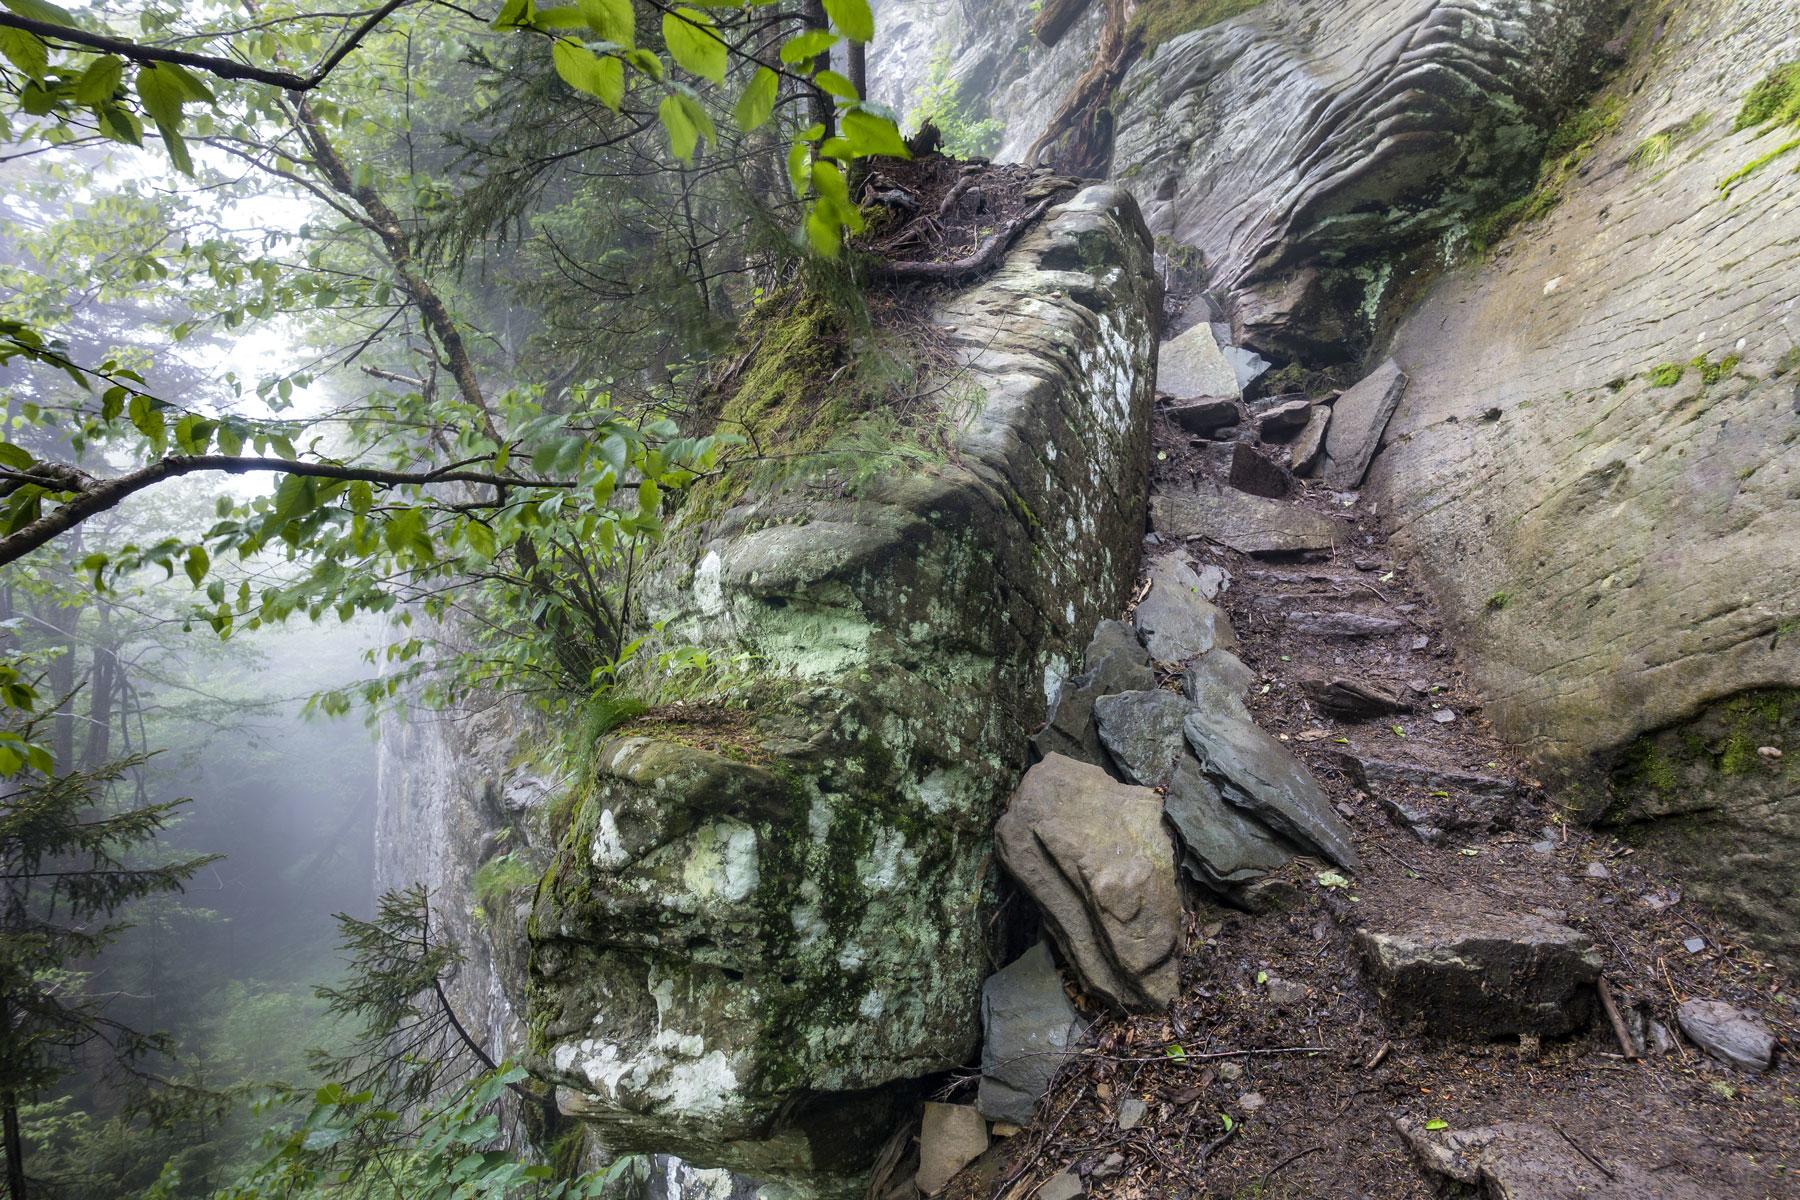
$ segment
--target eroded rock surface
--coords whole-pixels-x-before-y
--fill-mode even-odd
[[[1458,1183],[1479,1186],[1485,1200],[1549,1200],[1553,1197],[1581,1197],[1596,1200],[1719,1200],[1719,1194],[1676,1172],[1616,1159],[1609,1163],[1584,1150],[1572,1136],[1545,1124],[1524,1121],[1434,1132],[1415,1119],[1401,1116],[1394,1123],[1425,1170]]]
[[[982,994],[983,1038],[981,1077],[977,1106],[986,1117],[1023,1126],[1030,1122],[1037,1103],[1059,1068],[1073,1054],[1085,1026],[1066,993],[1046,942],[1041,942],[985,982]]]
[[[1173,847],[1162,826],[1162,799],[1149,789],[1118,783],[1098,768],[1053,754],[1029,770],[995,829],[995,848],[1002,863],[1043,912],[1046,928],[1085,988],[1107,1003],[1123,1010],[1160,1011],[1173,1002],[1178,984],[1176,952],[1180,942],[1181,903],[1175,875]]]
[[[955,413],[954,451],[942,465],[888,470],[851,492],[828,479],[748,490],[672,540],[690,567],[656,576],[644,602],[674,640],[747,657],[747,725],[726,739],[702,726],[640,735],[626,727],[600,746],[532,919],[531,1026],[568,1112],[594,1124],[609,1148],[669,1150],[817,1195],[851,1194],[911,1094],[909,1081],[966,1062],[977,1040],[991,890],[984,871],[993,820],[1017,780],[1028,738],[1099,619],[1124,609],[1141,531],[1158,289],[1137,208],[1125,192],[1098,186],[1053,209],[986,280],[937,304],[960,390],[981,396]]]

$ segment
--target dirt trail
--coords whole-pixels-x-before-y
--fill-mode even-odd
[[[1381,1200],[1454,1194],[1420,1168],[1395,1126],[1397,1116],[1451,1130],[1528,1120],[1549,1130],[1575,1173],[1563,1183],[1515,1196],[1629,1195],[1632,1167],[1669,1186],[1668,1196],[1800,1197],[1800,1074],[1789,1053],[1800,1043],[1800,990],[1680,895],[1680,881],[1653,876],[1619,842],[1567,824],[1482,718],[1482,699],[1459,666],[1431,604],[1359,498],[1304,483],[1289,498],[1343,524],[1336,549],[1277,560],[1253,558],[1208,543],[1147,540],[1146,558],[1177,552],[1230,571],[1232,583],[1220,599],[1242,642],[1236,653],[1257,675],[1247,700],[1258,721],[1306,762],[1355,831],[1365,870],[1345,884],[1311,859],[1291,863],[1270,893],[1275,907],[1255,915],[1192,896],[1179,1002],[1166,1017],[1119,1018],[1078,996],[1093,1025],[1084,1054],[1061,1073],[1030,1126],[961,1177],[947,1195],[1025,1200],[1059,1172],[1073,1167],[1092,1197],[1364,1197]],[[1570,1039],[1474,1044],[1409,1035],[1383,1019],[1353,946],[1357,927],[1434,906],[1450,895],[1492,911],[1539,914],[1590,936],[1625,1019],[1649,1037],[1676,1028],[1676,1003],[1693,998],[1725,999],[1759,1012],[1785,1042],[1773,1072],[1756,1076],[1725,1067],[1677,1036],[1668,1050],[1631,1062],[1603,1015]],[[1220,456],[1158,415],[1158,490],[1220,479]],[[1307,679],[1370,684],[1407,702],[1412,711],[1352,721],[1325,714],[1302,686]],[[1343,759],[1346,753],[1515,782],[1516,794],[1471,779],[1369,789]],[[1391,631],[1349,638],[1296,631],[1288,613],[1353,613],[1397,622]],[[1120,1129],[1120,1104],[1134,1097],[1148,1106],[1135,1128]],[[1395,813],[1443,831],[1428,844]]]

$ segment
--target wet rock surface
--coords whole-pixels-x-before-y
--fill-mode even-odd
[[[1148,573],[1149,590],[1133,612],[1133,625],[1153,661],[1179,663],[1207,652],[1217,646],[1226,650],[1235,645],[1235,638],[1219,610],[1211,602],[1218,593],[1217,585],[1204,581],[1180,555],[1168,555],[1154,561]]]
[[[1352,869],[1361,865],[1349,830],[1304,765],[1258,725],[1203,707],[1188,715],[1183,724],[1184,735],[1197,757],[1202,772],[1227,802],[1254,815],[1261,822],[1303,850]]]
[[[1577,931],[1532,913],[1490,911],[1453,896],[1417,897],[1419,909],[1408,919],[1358,931],[1357,945],[1386,1015],[1398,1025],[1414,1027],[1433,1035],[1485,1039],[1524,1034],[1560,1037],[1585,1026],[1593,1007],[1591,993],[1602,964],[1591,940]]]
[[[1083,657],[1084,671],[1064,684],[1047,726],[1032,737],[1033,750],[1041,757],[1056,753],[1098,765],[1106,760],[1093,718],[1094,704],[1102,696],[1150,688],[1156,684],[1148,653],[1130,627],[1120,621],[1106,620],[1099,623]]]
[[[1152,527],[1164,536],[1175,538],[1201,538],[1252,555],[1286,555],[1331,549],[1345,534],[1340,524],[1309,509],[1215,485],[1203,484],[1191,487],[1159,491],[1151,497]]]
[[[983,985],[982,1008],[984,1037],[977,1107],[986,1118],[1023,1125],[1031,1120],[1036,1104],[1066,1060],[1075,1053],[1080,1036],[1086,1025],[1068,998],[1047,944],[1040,942],[991,978]]]
[[[1689,1000],[1679,1006],[1676,1015],[1681,1031],[1709,1054],[1733,1066],[1756,1072],[1769,1070],[1775,1049],[1774,1033],[1752,1012],[1720,1001]]]
[[[1028,770],[995,829],[995,850],[1010,874],[1043,912],[1046,928],[1085,989],[1120,1010],[1156,1011],[1167,1007],[1176,995],[1181,903],[1176,884],[1173,847],[1162,827],[1162,799],[1151,790],[1118,783],[1098,768],[1053,754]]]
[[[1718,1200],[1720,1193],[1702,1186],[1677,1171],[1650,1170],[1626,1160],[1604,1161],[1584,1148],[1573,1135],[1552,1125],[1529,1122],[1512,1122],[1466,1129],[1434,1131],[1403,1115],[1394,1124],[1425,1169],[1455,1183],[1479,1187],[1487,1200],[1549,1200],[1553,1197],[1594,1197],[1598,1200]]]

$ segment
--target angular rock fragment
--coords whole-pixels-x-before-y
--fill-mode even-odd
[[[1775,1046],[1774,1035],[1755,1014],[1724,1002],[1709,1000],[1690,1000],[1678,1005],[1677,1019],[1682,1032],[1710,1055],[1730,1065],[1756,1072],[1766,1071],[1771,1067]]]
[[[1392,359],[1387,359],[1369,375],[1342,394],[1334,405],[1330,426],[1325,437],[1322,477],[1330,487],[1353,490],[1360,485],[1380,444],[1380,440],[1404,392],[1406,377]]]
[[[1316,706],[1332,715],[1353,720],[1412,711],[1412,705],[1386,689],[1375,685],[1342,678],[1329,680],[1310,678],[1301,680],[1301,689]]]
[[[1231,488],[1252,495],[1275,499],[1286,498],[1292,490],[1294,482],[1287,469],[1247,442],[1239,442],[1234,446],[1231,466],[1227,481]]]
[[[1222,354],[1235,370],[1240,388],[1248,387],[1256,379],[1266,373],[1271,364],[1261,356],[1246,348],[1233,345],[1222,345]]]
[[[1223,354],[1209,325],[1201,323],[1162,344],[1157,355],[1157,389],[1178,400],[1206,397],[1236,398],[1241,392],[1236,371]]]
[[[1356,638],[1389,634],[1405,628],[1405,623],[1397,619],[1350,611],[1299,611],[1287,613],[1286,619],[1288,626],[1298,632],[1321,636]]]
[[[956,1174],[985,1151],[988,1144],[987,1126],[980,1113],[974,1107],[927,1102],[924,1107],[919,1142],[920,1165],[915,1180],[916,1187],[928,1197],[942,1190]]]
[[[1255,681],[1255,673],[1231,652],[1217,650],[1193,661],[1184,672],[1182,678],[1183,693],[1192,704],[1219,710],[1247,721],[1251,719],[1241,699]]]
[[[1529,1122],[1510,1122],[1470,1129],[1431,1131],[1417,1118],[1399,1114],[1393,1124],[1426,1171],[1480,1190],[1480,1195],[1496,1200],[1546,1200],[1575,1196],[1587,1200],[1719,1200],[1719,1194],[1661,1166],[1652,1171],[1631,1162],[1589,1155],[1551,1127]]]
[[[1031,738],[1033,749],[1041,756],[1057,753],[1098,765],[1104,762],[1104,753],[1092,720],[1093,704],[1099,696],[1154,687],[1156,679],[1147,654],[1130,628],[1118,621],[1107,620],[1098,624],[1084,656],[1084,672],[1065,682],[1047,726]]]
[[[1558,1037],[1583,1027],[1591,1016],[1593,988],[1602,963],[1589,938],[1577,931],[1534,914],[1487,911],[1470,902],[1443,895],[1390,912],[1385,925],[1359,930],[1356,944],[1387,1019],[1434,1036],[1492,1039],[1523,1034]]]
[[[1152,788],[1167,786],[1180,760],[1188,756],[1181,725],[1193,706],[1181,696],[1158,688],[1103,697],[1095,702],[1094,715],[1100,738],[1115,765],[1129,782]]]
[[[1155,560],[1149,568],[1150,589],[1133,613],[1133,623],[1152,659],[1161,662],[1182,662],[1220,646],[1229,649],[1236,645],[1236,637],[1225,615],[1209,601],[1207,584],[1178,553]]]
[[[1181,910],[1172,843],[1162,827],[1162,799],[1152,790],[1118,783],[1100,769],[1054,753],[1029,769],[995,828],[995,847],[1001,862],[1043,911],[1046,929],[1086,989],[1118,1009],[1159,1012],[1173,1002],[1178,986],[1178,950]]]
[[[1345,525],[1302,507],[1211,484],[1194,488],[1160,493],[1151,497],[1152,525],[1166,537],[1202,537],[1248,555],[1279,555],[1329,549],[1349,536]]]
[[[1200,707],[1185,720],[1183,730],[1207,778],[1215,784],[1226,801],[1253,814],[1257,819],[1301,848],[1352,870],[1361,865],[1349,830],[1327,799],[1310,773],[1282,744],[1251,721],[1225,708]]]
[[[1248,813],[1224,801],[1217,787],[1209,781],[1191,756],[1179,760],[1164,801],[1165,816],[1176,832],[1182,851],[1182,871],[1197,884],[1234,903],[1244,904],[1244,888],[1287,863],[1295,851]]]
[[[1256,418],[1255,425],[1257,436],[1264,441],[1284,441],[1304,428],[1310,417],[1313,406],[1306,399],[1296,399],[1280,403],[1260,413]]]
[[[1036,1200],[1079,1200],[1087,1195],[1086,1189],[1078,1175],[1071,1169],[1064,1169],[1037,1189],[1035,1196]]]
[[[986,1118],[1023,1126],[1030,1122],[1036,1105],[1064,1061],[1071,1056],[1085,1026],[1067,995],[1046,943],[1040,942],[985,982],[982,993],[983,1049],[977,1107]]]
[[[1315,468],[1322,457],[1325,435],[1331,419],[1331,409],[1323,405],[1313,405],[1306,423],[1290,445],[1290,468],[1296,476],[1308,476]]]
[[[1197,436],[1209,436],[1217,431],[1236,424],[1241,415],[1238,405],[1234,400],[1218,397],[1199,397],[1172,403],[1165,410],[1167,416],[1178,428]]]

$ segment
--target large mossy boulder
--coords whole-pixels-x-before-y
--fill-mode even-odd
[[[1028,741],[1098,621],[1126,604],[1145,515],[1149,420],[1160,293],[1140,215],[1124,190],[1092,186],[1052,210],[985,281],[935,302],[940,394],[959,397],[942,454],[905,456],[863,478],[840,469],[712,496],[675,538],[682,562],[651,580],[646,601],[668,638],[743,664],[731,688],[741,703],[728,727],[624,729],[605,741],[533,914],[530,1023],[568,1111],[593,1123],[609,1149],[668,1152],[766,1179],[803,1195],[849,1195],[920,1077],[968,1062],[976,1046],[995,895],[991,825],[1022,772]],[[752,355],[741,374],[766,381],[779,375]]]

